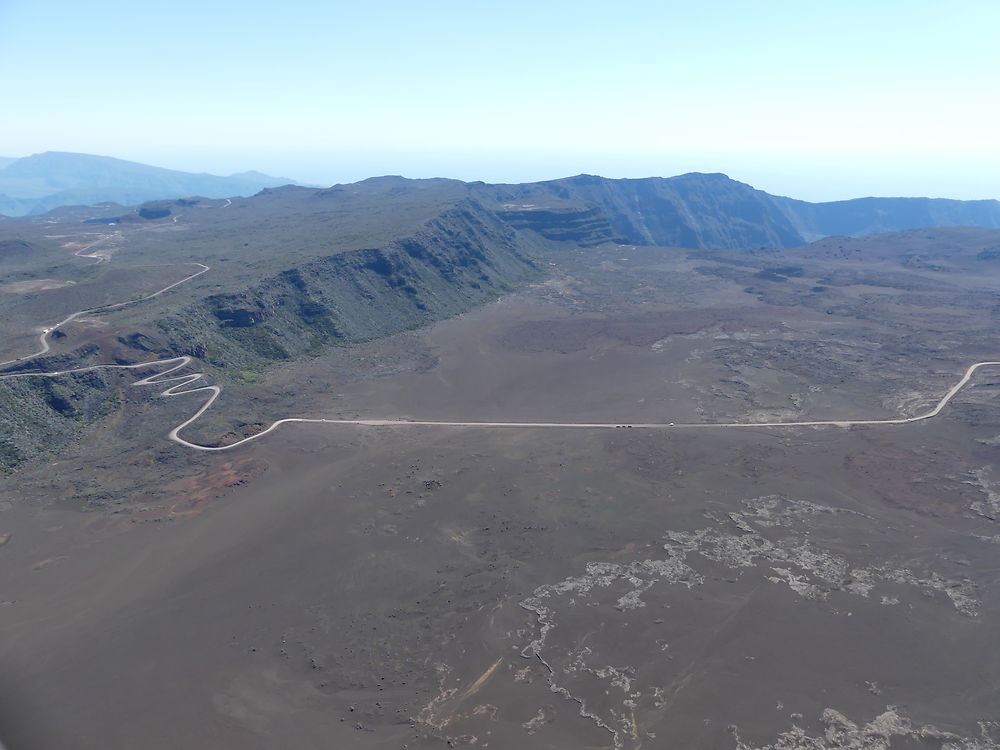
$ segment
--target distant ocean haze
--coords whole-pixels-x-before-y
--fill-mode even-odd
[[[150,200],[176,198],[196,195],[213,198],[251,195],[264,188],[297,183],[293,180],[252,172],[223,176],[182,172],[103,156],[63,152],[47,152],[18,159],[7,157],[0,158],[0,213],[9,216],[37,215],[61,206],[112,202],[130,206]]]

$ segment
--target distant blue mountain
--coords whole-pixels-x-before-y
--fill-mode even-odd
[[[15,216],[39,214],[63,205],[87,205],[99,202],[111,201],[124,205],[132,205],[155,199],[166,199],[197,195],[213,198],[253,195],[261,189],[296,183],[286,178],[274,177],[257,172],[247,172],[226,176],[181,172],[103,156],[64,152],[47,152],[18,159],[0,157],[0,214]]]

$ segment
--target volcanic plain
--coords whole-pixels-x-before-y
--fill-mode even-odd
[[[231,450],[205,454],[166,439],[206,400],[205,392],[161,398],[130,369],[74,375],[46,386],[72,404],[94,402],[52,427],[56,449],[34,451],[0,482],[0,738],[12,750],[23,748],[646,748],[999,748],[1000,628],[1000,368],[985,367],[932,420],[896,425],[641,430],[420,425],[288,424]],[[1000,359],[1000,231],[936,228],[772,250],[699,250],[606,243],[584,248],[517,230],[524,265],[481,297],[398,328],[314,345],[305,354],[212,365],[214,338],[198,354],[221,397],[183,435],[199,445],[226,446],[287,416],[438,421],[691,424],[893,419],[927,413],[974,362]],[[153,267],[149,255],[184,233],[184,212],[141,226],[86,226],[115,251],[105,261],[72,255],[87,244],[79,229],[31,224],[20,239],[45,250],[46,263],[16,266],[0,289],[6,360],[34,352],[42,320],[136,296],[135,311],[94,312],[68,325],[53,354],[13,365],[12,372],[162,359],[168,329],[153,326],[211,284],[221,296],[241,273],[188,242]],[[189,274],[196,261],[213,270],[147,303],[139,298]],[[216,201],[189,207],[188,214],[242,210]],[[12,397],[29,398],[34,376],[18,379]],[[428,219],[415,209],[398,224]],[[271,265],[263,251],[244,262]]]

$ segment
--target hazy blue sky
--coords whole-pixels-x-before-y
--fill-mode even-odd
[[[317,1],[108,2],[0,0],[0,156],[22,156],[49,149],[100,153],[185,170],[225,173],[253,169],[327,185],[385,173],[499,181],[537,180],[585,172],[617,177],[718,170],[772,192],[819,200],[876,194],[1000,198],[1000,2],[996,0],[708,0],[684,2],[523,0]]]

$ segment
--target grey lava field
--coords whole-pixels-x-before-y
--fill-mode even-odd
[[[773,196],[717,174],[693,174],[670,179],[616,180],[587,176],[517,186],[384,177],[329,188],[267,187],[253,196],[66,207],[0,222],[0,742],[8,749],[329,748],[584,750],[998,750],[1000,744],[1000,203],[881,198],[816,204]]]

